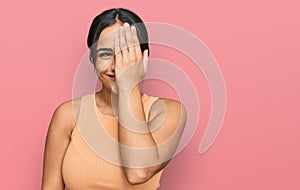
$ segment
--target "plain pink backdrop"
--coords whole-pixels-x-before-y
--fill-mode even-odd
[[[190,143],[167,167],[161,181],[161,190],[174,190],[191,189],[212,190],[229,189],[240,190],[266,189],[279,190],[285,189],[300,190],[300,118],[299,114],[300,102],[300,47],[299,1],[293,0],[279,1],[263,0],[241,1],[236,0],[220,1],[192,1],[186,0],[181,2],[156,0],[150,1],[34,1],[29,1],[8,1],[1,3],[0,14],[1,33],[0,37],[1,47],[1,68],[0,72],[1,96],[1,134],[0,138],[1,156],[0,188],[12,190],[26,189],[27,190],[40,189],[41,183],[44,141],[53,110],[61,103],[72,97],[72,86],[74,75],[81,58],[87,50],[86,43],[87,33],[92,19],[103,10],[113,7],[123,7],[133,10],[147,22],[162,22],[179,26],[193,33],[209,47],[218,62],[226,83],[227,95],[227,109],[223,127],[213,146],[203,155],[198,154],[198,147],[209,119],[211,105],[209,89],[205,79],[200,72],[196,73],[190,63],[177,63],[173,54],[165,54],[158,48],[152,47],[152,56],[159,55],[176,63],[190,73],[190,78],[195,82],[201,106],[201,114],[198,128]]]

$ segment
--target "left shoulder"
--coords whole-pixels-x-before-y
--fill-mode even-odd
[[[165,98],[158,98],[158,101],[160,101],[169,109],[174,110],[172,111],[184,109],[185,111],[185,108],[182,102],[179,102],[181,101]]]
[[[152,118],[159,114],[160,114],[163,112],[170,116],[177,117],[178,115],[178,118],[186,117],[186,109],[183,103],[177,100],[170,99],[166,98],[158,98],[151,106],[150,108],[150,112],[152,116]]]
[[[178,143],[185,127],[186,122],[187,118],[187,113],[184,105],[180,101],[164,98],[158,98],[152,105],[150,108],[149,119],[149,128],[156,143],[159,144],[163,143],[172,136],[172,143],[177,144]]]

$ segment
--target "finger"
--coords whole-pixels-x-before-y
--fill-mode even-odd
[[[147,72],[148,62],[149,58],[148,60],[148,49],[146,49],[143,54],[143,60],[144,74]]]
[[[140,43],[137,35],[137,31],[135,26],[131,26],[131,30],[133,38],[134,45],[135,49],[135,54],[137,59],[140,60],[141,60],[142,56],[141,48],[140,47]]]
[[[128,51],[126,42],[125,35],[124,27],[121,27],[119,33],[119,45],[121,49],[122,55],[123,60],[125,64],[128,63]]]
[[[119,44],[120,43],[118,31],[117,31],[115,35],[114,48],[116,61],[115,59],[116,63],[116,65],[119,65],[120,64],[122,60],[122,56]]]
[[[134,62],[135,60],[135,49],[131,29],[128,23],[124,23],[124,28],[125,34],[128,50],[128,57],[130,62]]]

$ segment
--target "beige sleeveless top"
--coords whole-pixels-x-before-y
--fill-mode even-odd
[[[145,183],[137,185],[130,185],[127,181],[121,166],[113,164],[103,159],[91,149],[82,136],[79,130],[78,126],[83,127],[90,125],[95,125],[96,121],[100,121],[104,124],[103,128],[113,139],[117,139],[118,129],[118,123],[116,118],[112,116],[102,114],[97,108],[95,100],[95,92],[82,97],[81,100],[81,106],[78,121],[71,135],[71,140],[66,152],[63,162],[62,169],[62,174],[65,185],[68,190],[135,190],[154,190],[158,188],[162,170]],[[146,120],[148,120],[149,110],[152,104],[158,97],[148,96],[147,94],[143,94],[142,99]]]

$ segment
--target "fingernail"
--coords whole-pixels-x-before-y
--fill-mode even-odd
[[[128,27],[129,25],[126,21],[124,24],[124,27]]]
[[[136,29],[135,26],[132,25],[131,28],[131,30],[135,30]]]

